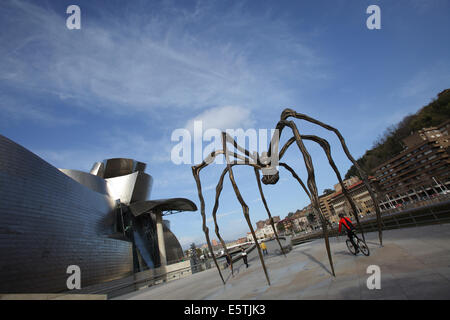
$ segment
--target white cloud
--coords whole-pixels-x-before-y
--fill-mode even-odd
[[[255,123],[250,110],[242,107],[234,106],[222,106],[208,109],[189,120],[187,122],[185,126],[190,132],[193,132],[194,126],[194,121],[201,121],[203,130],[206,130],[212,128],[221,130],[243,128],[247,128],[252,127]]]

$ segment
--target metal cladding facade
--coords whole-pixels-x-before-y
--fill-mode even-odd
[[[0,293],[9,293],[59,292],[67,290],[66,281],[69,276],[66,272],[69,265],[78,265],[81,270],[81,287],[118,278],[131,274],[133,266],[131,242],[107,238],[112,234],[114,203],[109,196],[94,191],[76,181],[19,145],[0,135],[0,285]]]
[[[111,159],[95,164],[90,174],[76,170],[58,169],[51,165],[23,147],[0,135],[0,293],[54,293],[67,291],[67,280],[71,274],[66,273],[70,265],[79,265],[81,272],[81,288],[92,285],[128,276],[134,271],[157,266],[157,244],[151,243],[156,237],[140,239],[140,246],[136,243],[134,237],[127,237],[138,232],[144,236],[149,234],[136,218],[129,214],[127,220],[127,205],[132,202],[146,200],[150,194],[152,182],[151,176],[143,172],[145,164],[129,159]],[[168,244],[176,247],[169,250],[174,256],[178,256],[181,249],[174,235],[167,229]],[[118,210],[116,204],[119,199],[125,205],[124,210]],[[148,256],[147,263],[142,264],[142,256]],[[131,232],[126,230],[126,225],[132,226]],[[139,219],[144,219],[144,213]]]

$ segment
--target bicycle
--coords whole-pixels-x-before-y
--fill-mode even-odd
[[[369,256],[370,254],[367,244],[354,233],[352,233],[353,237],[353,240],[355,244],[359,249],[365,256]],[[354,255],[356,255],[357,254],[356,249],[353,245],[350,239],[347,239],[346,242],[347,247],[350,252]]]

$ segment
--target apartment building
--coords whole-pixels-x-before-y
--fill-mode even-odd
[[[358,179],[352,179],[356,182],[346,188],[350,196],[353,200],[360,216],[361,217],[375,212],[375,208],[369,192],[362,180]],[[333,218],[333,222],[339,221],[338,215],[341,213],[347,215],[351,214],[352,210],[350,205],[342,191],[340,191],[335,193],[331,199],[330,198],[330,203],[333,208],[334,212]],[[369,181],[372,185],[374,181],[374,177],[369,177]],[[374,193],[376,191],[373,189]]]
[[[319,197],[319,203],[322,214],[326,217],[324,218],[328,219],[331,223],[335,222],[338,222],[338,216],[335,214],[334,209],[331,203],[331,199],[335,196],[336,192],[327,195],[323,195]],[[340,191],[340,187],[339,185],[339,189]]]
[[[449,134],[450,120],[436,127],[425,128],[409,136],[403,140],[405,150],[396,156],[377,167],[374,171],[377,181],[377,191],[379,195],[380,209],[385,210],[399,205],[405,202],[417,200],[429,197],[435,194],[446,193],[450,185]]]
[[[255,234],[258,239],[260,239],[269,238],[275,236],[274,231],[270,222],[270,218],[265,220],[261,220],[257,222],[256,223],[256,227]],[[272,216],[274,225],[276,225],[280,220],[280,216]],[[251,233],[249,237],[249,235],[247,235],[247,239],[251,238]]]

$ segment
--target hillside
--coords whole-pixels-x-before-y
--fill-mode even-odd
[[[450,89],[447,89],[438,94],[437,98],[414,114],[408,115],[401,121],[397,124],[388,128],[380,139],[376,141],[371,149],[366,151],[361,158],[357,159],[357,163],[369,174],[373,174],[372,169],[394,156],[403,150],[401,141],[412,132],[424,128],[438,125],[446,120],[450,118]],[[345,175],[346,179],[352,176],[360,176],[353,164]]]

